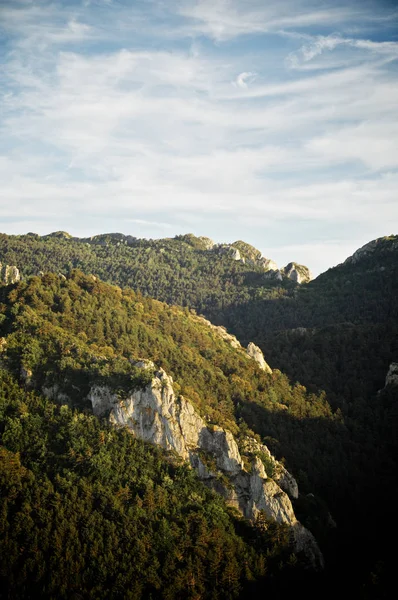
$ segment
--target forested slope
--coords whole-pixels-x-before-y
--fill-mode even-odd
[[[226,506],[222,498],[199,482],[190,468],[155,447],[137,440],[125,430],[112,428],[90,415],[58,405],[20,387],[10,375],[0,370],[0,597],[9,599],[36,598],[144,598],[234,598],[264,592],[276,585],[282,588],[290,577],[294,583],[299,575],[299,564],[291,552],[287,528],[274,522],[262,522],[250,527]]]
[[[0,261],[18,266],[25,275],[48,269],[72,274],[68,281],[49,275],[31,280],[4,294],[4,332],[11,334],[7,361],[18,375],[21,365],[16,357],[24,355],[24,366],[41,385],[61,376],[64,386],[72,379],[84,390],[91,378],[118,377],[123,387],[127,356],[150,358],[171,373],[184,394],[191,399],[202,413],[238,434],[248,426],[261,436],[279,458],[284,457],[305,493],[314,493],[326,502],[337,523],[337,545],[330,548],[329,565],[336,559],[335,572],[350,578],[354,587],[387,580],[391,555],[380,516],[397,492],[397,390],[390,387],[380,393],[390,361],[397,360],[398,285],[397,236],[384,237],[310,283],[298,286],[286,278],[281,282],[267,278],[263,268],[250,262],[236,261],[227,254],[209,252],[198,238],[154,241],[132,240],[130,246],[113,237],[99,236],[95,243],[71,240],[62,235],[43,239],[36,236],[2,236]],[[300,384],[293,385],[277,370],[268,376],[200,324],[194,314],[161,304],[144,296],[152,292],[156,297],[197,308],[217,323],[224,324],[245,343],[253,340],[261,346],[270,365],[283,371]],[[309,500],[302,496],[296,510],[304,509],[303,519],[322,540],[323,522]],[[77,264],[87,271],[141,291],[144,295],[112,289],[70,270]],[[59,346],[53,340],[58,337],[66,340]],[[68,355],[62,348],[75,347]],[[388,530],[394,532],[394,524],[389,521]],[[135,251],[134,268],[129,261]]]
[[[84,239],[73,238],[64,231],[41,237],[35,234],[20,236],[8,236],[0,233],[0,262],[11,265],[17,265],[23,276],[36,275],[42,271],[68,273],[74,268],[97,275],[104,281],[141,291],[145,295],[173,304],[194,307],[200,312],[219,310],[234,303],[242,303],[258,297],[275,297],[296,285],[288,278],[283,276],[283,282],[270,276],[259,251],[247,244],[238,241],[233,245],[209,245],[205,238],[199,238],[190,234],[157,240],[140,239],[119,234],[106,234]]]
[[[297,447],[284,425],[287,412],[306,436],[309,421],[325,417],[331,435],[342,426],[322,397],[307,394],[301,386],[292,387],[281,373],[266,374],[241,348],[235,348],[188,309],[180,309],[101,282],[74,270],[68,279],[51,273],[0,289],[1,378],[0,405],[2,513],[1,526],[1,560],[2,596],[8,598],[50,597],[135,598],[226,598],[263,593],[268,589],[287,590],[301,580],[310,591],[317,575],[301,573],[300,557],[293,555],[287,528],[262,519],[252,528],[213,493],[202,486],[190,470],[173,457],[141,442],[123,430],[115,430],[92,416],[86,397],[90,384],[110,384],[123,397],[127,390],[146,385],[148,373],[135,367],[136,358],[150,358],[173,374],[176,388],[185,393],[209,422],[229,427],[240,440],[262,415],[258,433],[284,436],[287,454],[297,455]],[[61,407],[37,395],[30,390],[45,391],[55,387]],[[302,511],[303,517],[323,518],[318,509]],[[310,455],[300,457],[304,470]],[[314,454],[319,443],[314,437]]]

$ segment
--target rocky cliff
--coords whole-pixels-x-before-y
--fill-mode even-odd
[[[379,259],[384,253],[395,253],[398,249],[398,236],[390,235],[392,236],[387,236],[378,238],[369,242],[354,252],[354,254],[346,259],[343,264],[356,264],[373,255],[379,255]]]
[[[257,362],[261,369],[271,374],[272,370],[266,362],[262,353],[261,349],[252,342],[250,342],[247,347],[247,354],[253,359]]]
[[[120,398],[110,388],[96,385],[91,388],[89,395],[94,414],[100,416],[109,415],[110,422],[117,426],[124,426],[141,439],[159,445],[164,449],[174,451],[183,459],[188,461],[205,483],[219,493],[248,519],[255,519],[259,512],[263,511],[267,517],[290,526],[296,550],[304,552],[310,564],[315,568],[323,567],[322,556],[312,535],[296,519],[289,495],[294,498],[298,496],[298,486],[291,474],[272,456],[267,447],[249,437],[241,442],[241,449],[230,431],[206,422],[187,399],[174,393],[172,378],[162,370],[155,370],[151,382],[143,389],[130,391],[124,398]],[[144,368],[154,369],[153,363],[140,362],[135,365]]]
[[[296,283],[300,284],[309,282],[313,278],[311,273],[309,269],[304,265],[299,264],[294,262],[291,262],[282,269],[282,273],[287,277]]]
[[[20,274],[19,269],[15,266],[11,265],[4,265],[0,262],[0,282],[1,282],[7,285],[11,284],[16,283],[20,280]]]
[[[398,363],[391,363],[389,367],[388,374],[387,372],[385,383],[385,387],[390,386],[398,386]]]

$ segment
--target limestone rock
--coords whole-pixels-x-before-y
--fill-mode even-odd
[[[242,258],[239,250],[235,248],[230,247],[228,253],[231,258],[236,261],[238,261],[242,260]]]
[[[285,266],[283,270],[284,275],[293,281],[299,284],[309,282],[313,278],[311,273],[308,267],[299,264],[294,262],[292,262]]]
[[[250,477],[250,494],[252,505],[252,514],[254,518],[262,510],[266,516],[280,523],[284,523],[292,526],[296,524],[297,520],[295,516],[291,502],[286,493],[282,491],[275,481],[271,479],[263,480],[259,475],[255,474]]]
[[[20,374],[21,380],[26,384],[24,385],[28,386],[31,384],[32,376],[32,370],[21,365],[20,370]]]
[[[230,245],[234,248],[238,249],[240,253],[242,261],[248,264],[253,266],[260,267],[265,271],[274,270],[278,270],[278,267],[276,263],[270,259],[263,257],[261,251],[249,244],[241,240],[239,240]]]
[[[250,264],[256,264],[261,257],[261,252],[256,248],[248,243],[241,240],[237,240],[231,244],[232,247],[238,249],[242,257]]]
[[[261,349],[252,342],[250,342],[247,347],[247,354],[257,362],[260,368],[268,373],[272,373],[272,370],[266,362],[262,353]]]
[[[151,360],[143,359],[142,360],[136,361],[131,361],[133,365],[139,368],[147,370],[153,370],[155,369],[155,365]]]
[[[199,241],[200,239],[202,243],[203,241],[203,244],[206,250],[211,250],[215,245],[214,241],[207,237],[203,236],[199,236]]]
[[[385,382],[385,386],[398,386],[398,363],[391,363],[387,374]]]
[[[279,270],[278,266],[273,260],[265,258],[266,257],[260,257],[262,258],[258,259],[257,264],[262,267],[265,271],[277,271]]]
[[[246,437],[242,443],[242,448],[246,454],[257,457],[260,456],[266,457],[272,469],[272,477],[285,492],[292,498],[297,499],[299,495],[298,485],[297,482],[293,476],[271,453],[267,446],[250,437]]]
[[[378,238],[369,242],[354,252],[354,254],[346,259],[343,264],[355,264],[379,250],[380,248],[384,248],[386,250],[394,252],[398,250],[398,240],[397,236],[389,236],[385,237]]]
[[[263,277],[267,279],[273,279],[278,281],[282,281],[283,280],[283,276],[281,270],[277,269],[269,269],[264,273]]]
[[[69,404],[70,400],[69,396],[63,392],[62,392],[58,384],[54,384],[47,386],[43,386],[41,390],[44,396],[49,399],[57,402],[61,404]]]
[[[68,240],[72,238],[72,235],[65,231],[55,231],[57,232],[53,232],[45,236],[42,237],[47,238],[53,238],[64,239]]]
[[[92,408],[95,415],[102,416],[109,410],[110,410],[117,405],[119,400],[116,394],[111,391],[107,386],[100,386],[96,385],[91,387],[88,397],[92,405]]]
[[[94,414],[101,416],[109,413],[109,420],[116,426],[125,426],[140,439],[159,445],[164,449],[174,451],[197,471],[199,477],[210,487],[224,496],[227,502],[239,509],[246,518],[254,519],[261,510],[270,518],[295,528],[296,547],[306,540],[314,556],[319,552],[315,540],[309,532],[298,524],[289,496],[278,483],[277,476],[283,485],[292,487],[294,479],[271,455],[267,447],[253,440],[274,463],[275,479],[269,479],[260,456],[253,456],[250,472],[246,469],[235,438],[230,431],[218,426],[208,424],[196,411],[190,402],[182,396],[177,397],[174,391],[172,378],[159,368],[154,374],[152,381],[143,389],[129,391],[122,400],[109,387],[93,386],[90,391],[88,397],[92,405]],[[322,559],[318,558],[313,561],[314,567],[319,567]],[[53,396],[59,390],[48,390]],[[147,364],[143,360],[143,368],[147,368]]]
[[[379,242],[378,238],[366,244],[354,252],[354,254],[346,259],[344,262],[349,263],[355,264],[363,258],[368,255],[373,253],[377,247]]]
[[[0,262],[0,278],[1,282],[7,285],[16,283],[21,280],[19,269],[15,266],[5,265],[3,266]]]
[[[245,260],[242,256],[240,250],[231,245],[226,244],[222,244],[217,246],[216,247],[219,253],[226,255],[228,255],[232,260],[245,262]]]

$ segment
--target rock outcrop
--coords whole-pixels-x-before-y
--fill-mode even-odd
[[[247,354],[257,362],[261,369],[269,373],[272,373],[272,370],[266,362],[262,353],[261,349],[252,342],[250,342],[247,347]]]
[[[232,248],[233,247],[239,250],[242,260],[247,264],[262,268],[264,271],[268,271],[273,270],[277,271],[278,267],[276,263],[270,259],[263,256],[260,250],[241,240],[238,240],[232,244]]]
[[[373,254],[380,249],[384,247],[384,249],[390,252],[394,252],[398,250],[398,236],[389,236],[378,238],[369,242],[354,252],[354,254],[346,259],[343,264],[355,264],[359,262],[363,259]]]
[[[299,284],[309,282],[313,278],[311,273],[309,269],[305,265],[301,265],[294,262],[292,262],[284,267],[283,272],[284,275],[293,281]]]
[[[264,273],[263,277],[267,279],[273,279],[278,281],[282,281],[283,280],[283,276],[281,271],[278,269],[270,269]]]
[[[220,254],[224,255],[228,255],[232,260],[245,262],[245,260],[242,256],[238,248],[233,247],[235,246],[225,244],[221,244],[221,245],[216,246],[216,248]]]
[[[153,379],[145,388],[128,392],[122,400],[109,387],[93,386],[88,396],[95,415],[109,415],[110,422],[117,426],[124,426],[141,439],[158,445],[165,449],[174,451],[194,468],[204,483],[222,495],[228,503],[234,506],[248,519],[253,519],[262,510],[267,517],[291,527],[296,549],[304,552],[314,568],[322,567],[322,556],[312,535],[297,521],[288,493],[297,498],[298,490],[294,479],[280,463],[274,458],[266,447],[253,440],[246,443],[248,450],[244,461],[235,438],[229,430],[207,423],[197,412],[188,400],[175,394],[172,379],[163,369],[155,371]],[[272,467],[273,479],[268,475],[261,454]],[[148,368],[144,361],[143,367]]]
[[[278,265],[273,260],[265,258],[266,257],[262,257],[257,260],[257,264],[262,267],[264,271],[268,271],[272,270],[274,271],[278,271]]]
[[[199,236],[199,240],[203,243],[204,248],[207,250],[211,250],[215,245],[214,241],[211,239],[205,236]]]
[[[394,363],[396,362],[390,364],[388,372],[386,376],[385,385],[385,387],[390,386],[398,386],[398,363]]]
[[[0,264],[0,281],[7,285],[11,284],[16,283],[21,279],[19,270],[16,266],[4,265]]]

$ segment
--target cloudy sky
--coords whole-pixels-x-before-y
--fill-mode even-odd
[[[116,231],[141,237],[168,237],[189,232],[227,242],[242,238],[282,265],[292,260],[307,264],[316,274],[339,262],[370,239],[398,232],[398,12],[395,0],[92,0],[0,0],[0,232],[15,233],[35,232],[43,234],[62,229],[79,236]]]

